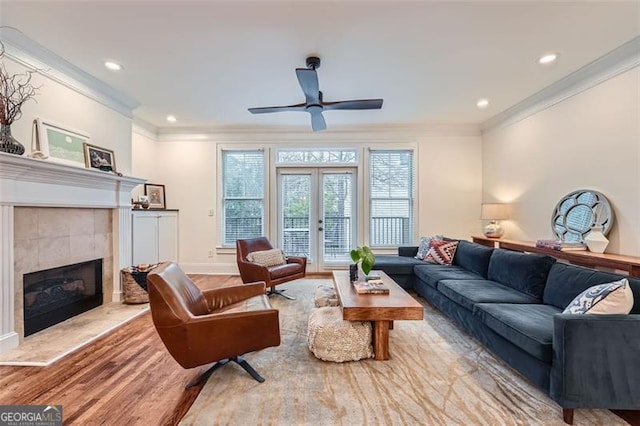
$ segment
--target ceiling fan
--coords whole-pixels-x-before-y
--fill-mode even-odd
[[[326,110],[358,110],[381,109],[383,103],[383,99],[374,99],[352,100],[332,102],[323,102],[323,94],[319,89],[318,77],[316,70],[320,65],[320,58],[312,56],[305,59],[307,68],[297,68],[296,73],[299,83],[306,98],[306,102],[300,104],[285,106],[250,108],[248,109],[251,113],[256,114],[289,111],[297,111],[308,112],[311,116],[311,122],[313,131],[320,131],[326,129],[326,123],[324,118],[322,112]]]

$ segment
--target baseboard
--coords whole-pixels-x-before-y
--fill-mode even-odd
[[[0,336],[0,353],[6,352],[19,346],[19,335],[15,332],[11,332]]]

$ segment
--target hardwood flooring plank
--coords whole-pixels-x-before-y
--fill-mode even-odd
[[[176,425],[199,395],[202,385],[185,391],[184,386],[207,367],[185,370],[169,355],[156,332],[149,312],[117,329],[88,346],[47,367],[24,367],[0,366],[0,404],[62,404],[65,424],[94,425],[113,424]],[[240,278],[236,276],[195,275],[191,277],[199,287],[205,289],[241,284]]]
[[[111,333],[48,367],[22,367],[0,366],[0,404],[62,404],[65,424],[90,425],[110,425],[114,424],[175,426],[189,409],[202,389],[203,384],[185,391],[184,386],[204,371],[208,366],[187,370],[182,369],[168,353],[158,336],[152,322],[150,312],[125,324]],[[240,277],[234,276],[193,275],[192,280],[201,288],[206,289],[241,284]],[[637,411],[616,412],[632,424],[640,424]]]

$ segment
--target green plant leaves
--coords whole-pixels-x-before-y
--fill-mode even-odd
[[[367,246],[362,246],[351,250],[350,255],[351,259],[356,263],[361,262],[361,267],[364,274],[368,275],[375,263],[375,256],[371,249]]]

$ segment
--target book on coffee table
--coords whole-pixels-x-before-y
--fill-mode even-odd
[[[355,289],[358,294],[389,294],[389,289],[382,280],[371,280],[367,281],[357,281],[353,283]]]

